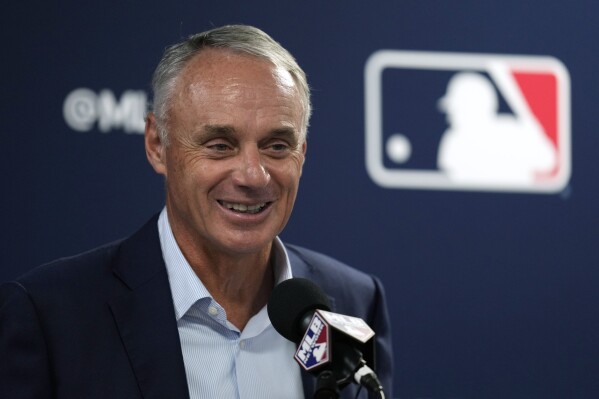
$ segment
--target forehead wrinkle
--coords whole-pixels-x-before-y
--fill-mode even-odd
[[[182,91],[186,91],[193,97],[200,99],[211,89],[216,89],[226,96],[252,98],[259,97],[258,93],[265,91],[275,91],[277,97],[294,97],[299,94],[297,85],[291,74],[282,67],[271,67],[266,71],[273,79],[266,85],[263,80],[260,85],[257,85],[255,80],[249,78],[242,72],[223,77],[219,73],[218,64],[214,65],[208,65],[203,67],[200,74],[196,69],[196,73],[186,74],[186,79],[182,82],[185,87]]]
[[[217,125],[230,125],[229,115],[237,110],[243,109],[252,113],[246,115],[246,122],[271,117],[278,113],[276,124],[291,126],[301,136],[301,114],[303,107],[299,98],[299,89],[291,74],[283,68],[272,64],[259,62],[250,64],[248,69],[233,68],[240,60],[253,58],[218,51],[215,58],[195,58],[186,66],[179,77],[176,87],[176,105],[170,111],[182,115],[188,115],[210,109],[212,101],[223,102],[221,107],[214,109],[215,113],[209,116],[207,123]],[[254,79],[255,74],[268,74],[271,79]],[[202,126],[188,126],[187,130],[202,131]],[[235,126],[238,130],[245,127],[241,126]],[[187,120],[187,116],[182,119]]]

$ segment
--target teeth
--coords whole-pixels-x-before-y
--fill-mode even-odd
[[[227,207],[226,208],[234,210],[238,212],[247,213],[253,213],[251,214],[257,213],[263,209],[265,207],[266,203],[261,203],[253,205],[237,204],[235,203],[221,202],[223,206]]]

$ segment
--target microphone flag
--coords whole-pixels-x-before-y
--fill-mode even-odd
[[[307,329],[299,345],[294,358],[304,370],[311,372],[334,361],[332,347],[333,343],[342,342],[350,343],[350,346],[358,348],[363,355],[366,364],[374,365],[374,332],[362,319],[317,309],[314,313]]]

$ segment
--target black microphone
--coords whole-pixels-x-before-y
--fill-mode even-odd
[[[309,280],[300,278],[293,278],[284,281],[274,287],[268,303],[267,309],[270,320],[277,332],[287,339],[296,343],[300,342],[308,328],[313,315],[316,309],[330,310],[330,303],[328,297],[316,284]]]
[[[282,282],[273,289],[267,308],[269,317],[275,330],[284,337],[298,345],[298,350],[295,357],[296,361],[307,371],[325,379],[330,378],[331,372],[337,385],[340,389],[353,381],[384,397],[383,389],[374,372],[365,362],[363,352],[367,346],[364,342],[360,342],[359,334],[352,334],[352,328],[344,329],[343,321],[359,321],[374,335],[371,329],[360,319],[329,312],[330,304],[327,296],[316,284],[309,280],[298,278],[293,278]],[[306,351],[315,356],[319,360],[313,368],[306,367]],[[316,341],[322,334],[326,334],[327,338],[321,338],[321,348]],[[328,353],[323,353],[325,346],[330,346],[330,359]],[[374,359],[374,344],[370,351]],[[327,341],[330,333],[330,342]]]

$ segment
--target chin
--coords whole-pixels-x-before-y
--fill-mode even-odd
[[[233,239],[224,244],[223,246],[226,251],[230,253],[236,253],[240,255],[258,253],[262,251],[271,244],[274,239],[274,235],[272,237],[260,239],[246,239],[248,238],[237,240]]]

